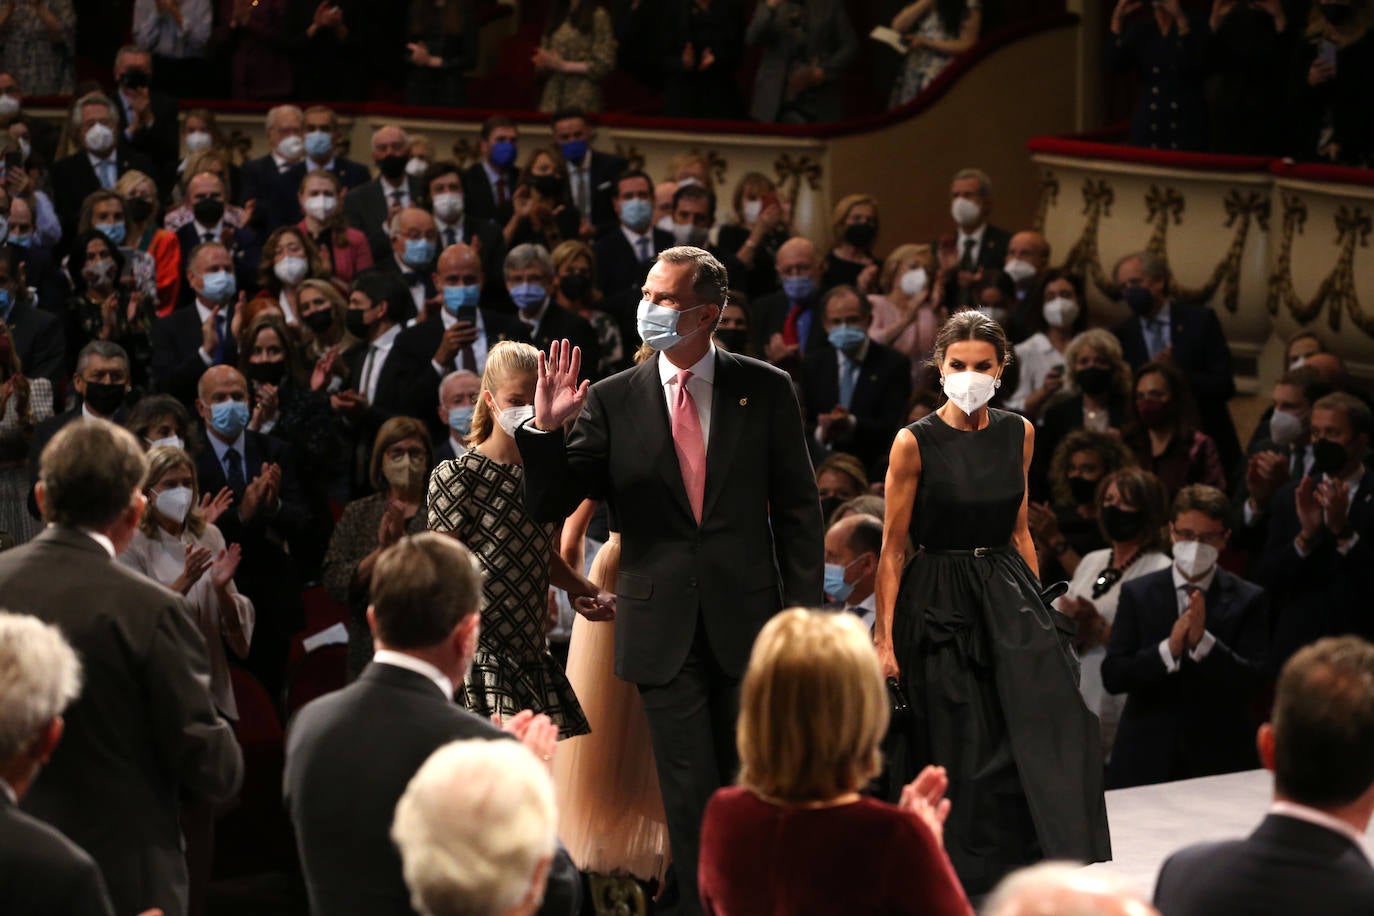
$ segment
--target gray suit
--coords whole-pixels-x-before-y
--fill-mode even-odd
[[[90,536],[73,529],[50,527],[27,545],[0,555],[0,596],[7,611],[30,614],[58,626],[83,660],[85,687],[65,715],[66,731],[52,758],[22,802],[25,810],[56,827],[91,855],[100,867],[117,913],[132,913],[159,906],[169,916],[186,913],[188,880],[178,816],[181,796],[219,802],[234,797],[242,780],[242,755],[229,724],[216,715],[209,691],[209,670],[205,644],[182,597],[116,562]]]
[[[750,115],[753,119],[764,122],[786,121],[791,122],[832,121],[842,117],[839,77],[857,55],[858,43],[855,31],[841,0],[785,0],[774,10],[763,2],[758,3],[746,33],[746,45],[764,49],[755,79]],[[787,96],[787,80],[796,69],[813,65],[822,66],[827,80],[789,100]]]

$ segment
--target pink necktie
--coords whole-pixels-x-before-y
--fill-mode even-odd
[[[703,509],[705,473],[705,448],[701,424],[694,399],[687,384],[693,374],[687,370],[682,370],[677,377],[677,391],[671,414],[671,427],[684,485],[696,520],[700,525]]]

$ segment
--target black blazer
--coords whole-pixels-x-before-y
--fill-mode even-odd
[[[637,254],[617,225],[614,230],[597,239],[594,245],[597,269],[598,285],[604,295],[610,296],[632,290],[636,301],[651,262],[641,262]],[[655,227],[651,231],[652,246],[654,255],[676,244],[673,235]]]
[[[58,257],[57,246],[30,247],[19,249],[19,260],[24,269],[28,286],[36,290],[38,307],[44,311],[65,318],[67,301],[71,291],[70,283]]]
[[[988,223],[984,232],[976,263],[976,268],[989,272],[1002,270],[1005,265],[1008,247],[1011,236],[1011,232]],[[957,284],[957,268],[944,274],[943,301],[950,310],[961,304],[959,295],[960,290]],[[939,245],[937,241],[932,246],[934,250],[938,250]],[[957,246],[957,232],[955,236]],[[955,254],[962,255],[962,251]]]
[[[82,149],[53,163],[49,173],[49,184],[53,191],[53,203],[62,226],[64,240],[75,238],[82,204],[86,197],[102,188],[86,151]],[[117,176],[133,169],[155,177],[157,173],[153,163],[143,154],[127,143],[119,141],[116,150]]]
[[[1211,916],[1224,913],[1288,913],[1357,914],[1374,912],[1374,872],[1361,849],[1345,836],[1312,823],[1282,815],[1269,814],[1247,839],[1194,845],[1172,855],[1162,866],[1155,889],[1154,904],[1166,916]]]
[[[786,293],[780,290],[755,301],[753,308],[753,316],[759,318],[756,323],[751,316],[751,324],[756,347],[761,353],[773,334],[782,332],[792,304]],[[823,326],[823,315],[819,307],[819,295],[809,307],[813,316],[804,345],[806,355],[828,346],[827,334]]]
[[[365,184],[372,180],[371,172],[367,166],[342,156],[335,156],[330,167],[326,169],[336,176],[344,190],[350,190]],[[307,173],[313,169],[313,165],[307,161]]]
[[[497,211],[497,205],[495,191],[480,160],[462,172],[461,179],[464,191],[465,214],[480,219],[495,219]],[[518,179],[517,169],[511,168],[505,171],[507,199],[514,193]]]
[[[415,773],[434,751],[455,740],[474,739],[502,740],[510,737],[487,721],[457,706],[423,675],[393,665],[371,663],[353,684],[307,704],[288,726],[283,787],[284,801],[294,827],[312,913],[410,916],[413,912],[403,878],[399,853],[389,837],[395,807]],[[575,913],[579,893],[578,874],[561,850],[551,873],[542,913]]]
[[[904,424],[911,387],[910,361],[905,355],[869,339],[849,409],[855,420],[855,429],[849,438],[834,445],[834,450],[852,453],[862,461],[872,475],[884,467],[896,433]],[[809,435],[817,427],[819,414],[827,413],[840,403],[837,351],[828,343],[808,352],[802,364],[801,385]]]
[[[566,339],[582,349],[582,379],[592,378],[600,358],[599,343],[596,332],[587,320],[551,301],[545,313],[531,335],[531,343],[537,348],[547,353],[553,341]]]
[[[99,869],[90,856],[55,829],[23,812],[13,805],[5,793],[0,792],[0,900],[0,911],[31,916],[113,916],[114,910]]]
[[[408,329],[399,334],[379,371],[375,398],[369,405],[361,420],[354,425],[352,431],[370,450],[371,444],[382,424],[394,416],[426,417],[435,414],[438,380],[429,364],[434,352],[432,348],[423,360],[409,347],[403,349],[397,346]],[[363,341],[342,354],[348,373],[348,389],[357,392],[361,391],[363,365],[367,354],[368,345]],[[425,403],[431,406],[429,415],[422,412]]]
[[[1269,643],[1268,599],[1262,588],[1218,568],[1206,596],[1206,628],[1217,640],[1203,660],[1197,662],[1185,651],[1176,673],[1167,673],[1158,644],[1168,637],[1178,616],[1178,599],[1171,567],[1124,584],[1102,669],[1103,684],[1111,694],[1128,694],[1108,769],[1108,787],[1121,788],[1251,769],[1258,765],[1254,735],[1258,722],[1252,706],[1266,685],[1265,666]]]
[[[145,156],[157,168],[157,172],[148,174],[157,182],[164,199],[169,195],[176,178],[176,169],[179,159],[179,117],[176,101],[164,93],[154,90],[150,92],[149,98],[154,120],[153,125],[134,132],[130,138],[125,136],[129,123],[124,103],[117,88],[110,96],[118,118],[118,133],[132,148]]]
[[[33,615],[59,627],[83,661],[84,685],[80,697],[66,710],[64,738],[22,802],[25,810],[61,831],[90,854],[99,865],[118,914],[160,907],[170,915],[186,912],[187,875],[178,816],[182,797],[225,802],[237,793],[242,777],[242,755],[229,724],[217,716],[208,688],[209,668],[205,642],[183,597],[116,562],[89,536],[69,528],[49,527],[28,544],[0,555],[0,592],[9,611]]]
[[[204,340],[199,310],[193,306],[177,309],[172,314],[154,321],[152,328],[153,357],[151,367],[154,384],[158,391],[176,397],[194,414],[198,382],[207,367],[199,352]],[[237,343],[232,333],[226,333],[223,342],[223,358],[220,364],[237,365]],[[231,299],[226,316],[226,329],[231,327],[236,302]]]
[[[717,350],[702,522],[698,524],[691,511],[671,435],[664,388],[659,379],[659,356],[593,385],[581,416],[566,440],[562,431],[543,434],[523,426],[516,436],[525,464],[525,499],[530,514],[540,522],[561,522],[585,496],[606,500],[622,531],[622,560],[617,586],[616,675],[642,685],[664,684],[677,675],[688,655],[700,617],[717,663],[730,678],[742,675],[755,636],[769,617],[786,605],[817,606],[822,599],[823,528],[816,485],[805,445],[801,414],[789,377],[763,362]]]
[[[293,225],[302,219],[298,196],[301,181],[307,173],[304,161],[292,164],[284,172],[279,170],[274,158],[270,154],[244,162],[240,167],[241,183],[240,193],[244,201],[256,200],[252,228],[262,233],[264,237],[280,226]]]
[[[228,247],[233,262],[237,288],[251,298],[258,287],[258,270],[261,259],[261,240],[251,228],[233,228],[226,225],[219,239],[215,239]],[[195,224],[191,222],[179,228],[175,233],[181,250],[181,283],[178,307],[183,309],[192,305],[196,295],[187,278],[192,253],[204,240],[199,233]]]
[[[613,204],[619,176],[629,168],[627,160],[619,156],[592,149],[589,171],[591,202],[591,213],[586,215],[600,235],[615,229],[619,225]]]
[[[7,323],[13,348],[21,363],[24,374],[30,378],[47,378],[54,385],[54,397],[58,396],[67,377],[65,362],[65,335],[62,323],[54,313],[37,307],[24,300],[13,304]]]
[[[350,226],[364,233],[372,249],[375,262],[380,265],[390,259],[391,244],[385,226],[390,205],[383,190],[380,176],[356,187],[349,191],[344,199],[344,214]],[[417,205],[426,196],[426,189],[422,180],[412,176],[407,176],[408,191],[413,205]]]

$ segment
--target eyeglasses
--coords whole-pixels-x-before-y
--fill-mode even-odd
[[[1173,528],[1173,534],[1176,541],[1195,541],[1215,547],[1221,547],[1225,541],[1225,532],[1210,532],[1200,533],[1185,529]]]

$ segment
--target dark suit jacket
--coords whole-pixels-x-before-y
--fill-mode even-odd
[[[88,153],[83,149],[53,163],[49,173],[49,183],[53,191],[53,203],[62,225],[64,240],[70,240],[76,235],[82,203],[87,196],[101,188],[100,182],[90,162]],[[123,141],[117,143],[116,162],[119,177],[132,168],[154,177],[157,173],[154,165],[145,155]]]
[[[1120,788],[1250,769],[1258,765],[1254,734],[1258,722],[1251,707],[1266,684],[1265,667],[1269,644],[1268,598],[1261,588],[1219,568],[1206,595],[1206,628],[1217,640],[1203,660],[1196,661],[1185,651],[1176,673],[1167,673],[1158,644],[1168,637],[1179,615],[1178,596],[1170,568],[1124,583],[1102,670],[1103,684],[1111,694],[1128,694],[1108,769],[1108,787]]]
[[[423,675],[396,666],[371,663],[351,685],[307,704],[288,727],[283,797],[293,823],[312,913],[319,915],[354,914],[409,916],[413,913],[403,878],[399,853],[389,838],[395,807],[415,773],[434,751],[455,740],[474,739],[502,740],[509,737],[487,721],[457,706]],[[579,895],[577,872],[563,853],[555,860],[542,912],[571,916]]]
[[[65,318],[67,302],[71,288],[68,279],[57,255],[56,246],[30,247],[19,250],[19,261],[24,268],[27,285],[37,291],[37,306],[42,310]]]
[[[629,289],[634,291],[636,302],[650,262],[642,262],[618,226],[595,241],[594,248],[596,258],[598,285],[604,295],[611,296]],[[651,234],[654,255],[676,244],[672,234],[654,227]]]
[[[252,228],[265,237],[278,227],[298,223],[302,217],[298,197],[300,184],[306,173],[305,162],[298,162],[287,168],[285,172],[280,171],[272,154],[243,162],[241,166],[241,193],[243,201],[256,200]]]
[[[1212,916],[1216,914],[1295,914],[1300,913],[1353,914],[1374,912],[1374,872],[1362,851],[1345,836],[1312,823],[1282,815],[1270,814],[1247,839],[1194,845],[1172,855],[1163,865],[1156,883],[1154,904],[1166,916]]]
[[[84,684],[80,697],[66,710],[64,738],[24,799],[23,808],[63,832],[98,862],[118,913],[135,913],[156,906],[172,916],[186,912],[187,875],[178,816],[182,796],[225,802],[239,790],[243,760],[229,723],[217,717],[208,688],[209,668],[205,643],[184,598],[112,560],[92,538],[72,529],[52,527],[28,544],[0,555],[0,592],[9,611],[30,614],[58,626],[83,660]]]
[[[860,459],[872,474],[884,467],[896,432],[904,424],[911,387],[910,361],[904,354],[869,340],[849,409],[855,420],[855,429],[849,437],[832,445],[833,450],[851,453]],[[809,435],[817,427],[819,414],[827,413],[840,403],[837,351],[828,343],[810,351],[803,362],[801,373],[802,394]]]
[[[65,364],[65,336],[62,324],[55,314],[23,301],[14,303],[7,322],[14,351],[19,358],[24,374],[29,377],[48,379],[53,384],[55,397],[59,393],[69,373]]]
[[[372,180],[371,170],[365,165],[342,156],[336,155],[331,163],[331,167],[327,169],[338,178],[342,187],[347,191],[365,184]],[[307,159],[306,166],[308,172],[315,168]]]
[[[813,472],[806,451],[801,415],[789,377],[767,364],[717,350],[702,522],[693,518],[673,443],[657,356],[592,386],[582,415],[565,441],[562,431],[543,434],[524,426],[516,434],[525,464],[525,505],[538,522],[560,522],[587,496],[606,500],[622,531],[622,560],[617,587],[616,674],[626,680],[645,685],[664,684],[678,674],[688,655],[700,618],[716,661],[729,677],[741,676],[755,636],[769,617],[786,605],[816,606],[821,600],[823,526]]]
[[[1202,430],[1216,441],[1223,465],[1228,475],[1234,471],[1241,456],[1239,440],[1227,404],[1236,392],[1230,350],[1217,316],[1210,308],[1174,301],[1170,307],[1171,322],[1172,362],[1188,379],[1198,410]],[[1121,343],[1125,359],[1134,371],[1150,360],[1139,318],[1134,315],[1111,330]]]
[[[773,334],[782,332],[792,304],[785,292],[780,290],[754,301],[752,306],[751,327],[756,348],[760,354]],[[810,306],[813,316],[803,348],[806,355],[829,345],[819,306],[819,297]]]
[[[344,212],[349,224],[366,235],[373,252],[374,260],[379,266],[390,260],[391,243],[384,228],[390,205],[383,190],[380,176],[352,189],[344,198]],[[408,188],[411,201],[415,203],[423,199],[426,192],[423,180],[407,175]]]
[[[246,227],[237,229],[226,226],[226,230],[217,241],[224,243],[229,249],[233,261],[237,288],[251,298],[258,287],[258,270],[261,259],[261,240],[253,230]],[[196,295],[187,277],[192,252],[204,241],[200,235],[194,222],[181,226],[175,233],[181,249],[181,274],[180,297],[177,307],[183,309],[192,305]]]
[[[613,204],[618,176],[628,169],[628,162],[623,158],[613,154],[592,150],[589,171],[591,199],[591,213],[586,215],[597,231],[598,236],[616,228],[618,222]]]
[[[129,122],[123,101],[117,88],[110,96],[118,118],[118,136],[153,163],[157,171],[149,174],[157,183],[164,198],[168,196],[175,181],[180,148],[178,111],[176,101],[168,95],[155,90],[150,92],[149,98],[154,120],[153,125],[136,131],[130,136],[125,135]]]
[[[151,368],[154,383],[159,391],[177,397],[193,414],[199,379],[207,367],[199,352],[203,341],[203,335],[199,310],[192,305],[154,321],[152,328],[153,357]],[[223,344],[223,359],[221,364],[233,365],[237,364],[237,344],[233,335],[227,332]],[[235,304],[232,300],[227,311],[226,328],[231,326]]]
[[[497,203],[494,190],[481,161],[470,166],[462,172],[461,179],[464,191],[465,214],[480,219],[494,219],[497,211]],[[518,171],[513,168],[506,170],[507,193],[508,199],[515,191],[518,178]]]
[[[1002,270],[1005,264],[1007,249],[1011,236],[1011,232],[988,223],[984,232],[977,259],[976,268],[989,272]],[[960,290],[957,284],[957,268],[946,274],[942,300],[950,310],[961,305]],[[933,246],[938,250],[938,242]]]
[[[6,794],[0,792],[0,889],[0,911],[30,916],[113,916],[114,910],[99,869],[90,856],[55,829],[23,812],[13,805]]]
[[[358,440],[366,444],[370,454],[371,444],[382,424],[393,416],[427,417],[434,415],[437,405],[438,380],[430,364],[434,348],[421,361],[419,349],[409,346],[403,349],[396,345],[412,328],[401,332],[380,369],[375,398],[360,421],[350,428]],[[366,342],[354,346],[342,355],[349,373],[348,390],[360,391],[362,369],[367,353]],[[428,414],[422,412],[427,403],[431,408]]]
[[[531,343],[537,348],[547,353],[553,341],[566,339],[582,349],[582,378],[591,379],[600,358],[599,342],[595,331],[588,321],[551,301],[549,306],[531,335]]]

